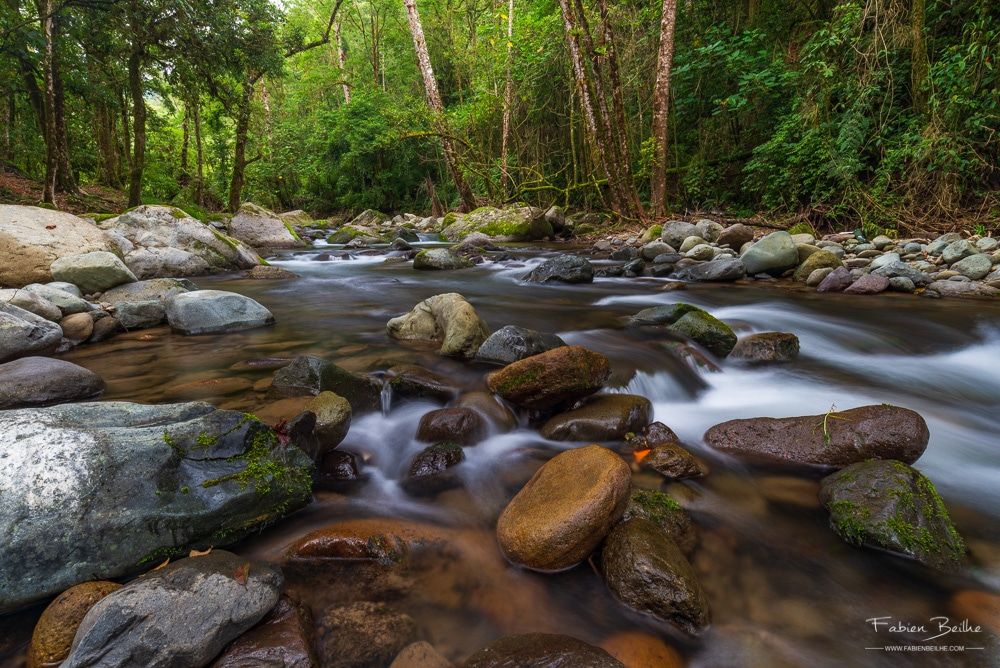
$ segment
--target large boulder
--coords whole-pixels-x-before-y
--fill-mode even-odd
[[[546,219],[544,210],[523,206],[503,209],[484,207],[467,214],[450,214],[445,217],[442,238],[451,241],[461,241],[471,234],[480,233],[499,241],[522,242],[540,240],[554,235],[552,224]]]
[[[134,303],[154,300],[164,302],[174,295],[197,290],[197,286],[189,280],[181,278],[157,278],[121,285],[105,292],[101,295],[99,301],[114,306],[123,303]]]
[[[468,301],[459,293],[448,293],[431,297],[421,302],[408,314],[391,320],[387,324],[387,331],[390,337],[398,340],[440,343],[439,354],[449,356],[472,358],[489,335],[488,327]]]
[[[0,365],[0,410],[29,407],[84,400],[96,397],[105,389],[105,383],[98,375],[85,368],[69,362],[45,357],[25,357]]]
[[[940,570],[953,571],[960,569],[966,553],[965,543],[953,525],[943,501],[932,483],[918,471],[900,461],[872,460],[854,464],[823,479],[819,498],[830,514],[830,525],[843,540],[854,545],[867,546],[901,555]]]
[[[51,267],[52,276],[57,281],[63,281],[75,285],[85,294],[99,293],[122,284],[137,281],[136,277],[118,256],[106,251],[93,251],[88,253],[66,255],[54,261]]]
[[[604,355],[579,346],[563,346],[540,354],[520,360],[488,375],[487,382],[489,389],[515,405],[534,410],[547,410],[569,404],[598,391],[611,375],[610,363]]]
[[[305,245],[289,224],[281,219],[277,214],[252,203],[244,203],[228,223],[228,231],[231,236],[255,248],[290,248]]]
[[[436,271],[445,271],[454,270],[472,267],[473,263],[469,260],[457,254],[446,248],[421,250],[414,258],[413,268],[417,270]]]
[[[166,317],[172,329],[186,335],[214,334],[247,330],[272,325],[275,317],[269,310],[251,298],[236,293],[214,290],[199,290],[173,295],[166,303]]]
[[[719,451],[756,463],[784,468],[807,470],[826,470],[844,467],[868,459],[895,459],[912,464],[925,451],[929,438],[928,426],[920,415],[909,409],[883,404],[818,415],[783,418],[756,418],[732,420],[709,428],[704,437],[708,445]]]
[[[625,511],[631,487],[631,472],[628,465],[615,453],[597,444],[562,452],[542,466],[502,511],[497,524],[497,536],[503,554],[514,563],[534,570],[553,571],[568,569],[584,560],[599,544]]]
[[[148,573],[105,597],[90,609],[79,628],[70,655],[61,666],[68,668],[99,666],[110,668],[126,668],[139,665],[151,668],[182,668],[206,666],[231,642],[259,622],[278,602],[283,579],[280,571],[268,565],[248,561],[232,553],[216,550],[207,555],[187,558]]]
[[[167,277],[181,277],[251,268],[260,263],[260,258],[253,249],[205,224],[174,207],[143,205],[98,224],[110,237],[120,250],[126,265],[140,279]]]
[[[115,246],[105,233],[91,222],[68,213],[36,207],[0,205],[0,287],[20,287],[30,283],[51,281],[52,277],[50,269],[53,262],[64,256],[95,251],[114,251]]]
[[[558,336],[512,325],[508,325],[498,330],[489,336],[480,347],[476,356],[476,360],[491,363],[508,364],[566,345],[564,341]]]
[[[746,250],[741,257],[746,268],[747,274],[752,275],[764,273],[778,275],[798,265],[799,261],[798,251],[790,233],[783,231],[778,231],[767,235]]]
[[[697,309],[684,314],[669,326],[670,330],[687,338],[697,343],[717,357],[726,357],[733,349],[737,342],[737,337],[729,326],[703,310]]]
[[[589,283],[593,282],[594,274],[594,269],[590,262],[585,258],[573,255],[561,255],[557,257],[547,260],[530,272],[524,279],[530,282],[543,283],[556,282],[574,284]]]
[[[625,665],[602,649],[588,644],[572,636],[540,633],[527,634],[505,637],[476,652],[467,659],[464,668],[625,668]]]
[[[689,633],[699,633],[711,623],[708,601],[691,565],[678,545],[653,523],[640,517],[634,517],[616,526],[607,537],[601,553],[601,572],[610,590],[626,605],[640,612],[647,613],[675,625]]]
[[[60,345],[62,338],[62,331],[58,324],[12,304],[0,301],[0,363],[27,355],[52,353]]]
[[[585,401],[581,406],[552,417],[541,427],[541,434],[548,439],[564,441],[620,441],[625,439],[628,434],[640,432],[649,424],[652,416],[652,404],[647,398],[635,395],[619,394],[612,394],[593,397]]]
[[[276,434],[250,416],[200,403],[153,406],[111,402],[78,404],[0,412],[0,461],[4,461],[0,478],[0,612],[11,610],[55,594],[84,580],[124,577],[190,548],[229,544],[308,502],[311,493],[310,460],[297,447],[280,443]]]
[[[673,278],[680,280],[700,282],[725,282],[738,280],[746,276],[746,269],[741,258],[723,257],[706,262],[686,267],[674,273]]]

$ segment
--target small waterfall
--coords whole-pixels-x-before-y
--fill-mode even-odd
[[[388,416],[391,410],[393,394],[391,384],[388,379],[383,378],[380,396],[381,410],[383,416]]]

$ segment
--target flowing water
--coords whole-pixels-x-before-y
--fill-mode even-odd
[[[526,426],[466,449],[467,460],[457,468],[465,486],[432,498],[410,497],[397,483],[421,445],[413,439],[420,416],[438,404],[383,398],[386,412],[356,417],[342,449],[361,455],[367,482],[349,494],[319,493],[313,505],[234,548],[244,554],[276,560],[296,538],[333,522],[370,517],[398,519],[430,531],[445,531],[453,548],[445,563],[429,566],[413,587],[395,597],[432,643],[456,661],[499,636],[532,630],[568,633],[594,643],[616,632],[639,629],[666,639],[694,666],[997,665],[997,640],[987,632],[950,636],[948,641],[986,649],[936,654],[889,654],[864,648],[917,639],[920,634],[875,634],[867,618],[887,616],[915,623],[937,616],[965,617],[964,592],[1000,590],[1000,306],[979,301],[931,300],[910,296],[842,297],[767,285],[694,285],[671,291],[661,279],[600,279],[586,286],[532,285],[519,280],[551,250],[521,250],[515,259],[457,272],[415,272],[407,263],[386,263],[383,255],[316,261],[319,250],[281,254],[274,263],[302,275],[300,280],[269,282],[226,276],[197,279],[200,286],[252,295],[275,313],[276,327],[229,335],[184,338],[159,329],[125,335],[104,344],[80,348],[65,357],[100,373],[109,382],[105,399],[159,402],[188,399],[187,383],[214,378],[244,378],[259,385],[211,400],[221,407],[255,411],[268,402],[263,388],[272,371],[248,369],[239,363],[256,358],[317,354],[353,371],[380,371],[402,362],[422,365],[469,389],[481,389],[485,367],[440,358],[431,351],[388,340],[384,323],[434,293],[461,292],[493,329],[512,324],[550,332],[608,355],[614,368],[612,386],[650,398],[656,415],[713,468],[709,477],[666,488],[692,512],[702,537],[693,562],[711,601],[714,623],[708,634],[694,642],[617,604],[588,564],[555,576],[521,572],[500,561],[491,526],[506,501],[545,459],[571,444],[547,442]],[[932,433],[929,447],[916,466],[936,484],[972,551],[972,567],[962,576],[943,576],[888,555],[852,548],[835,537],[816,498],[817,479],[751,470],[706,448],[700,437],[709,426],[732,418],[816,414],[882,402],[913,408],[925,417]],[[731,324],[738,333],[787,330],[800,336],[801,359],[780,367],[750,368],[727,362],[697,365],[664,347],[661,335],[637,334],[624,328],[626,317],[643,308],[681,301],[697,304]],[[342,570],[317,568],[288,573],[288,587],[318,612],[363,586]],[[662,484],[656,475],[637,471],[634,483],[652,489]]]

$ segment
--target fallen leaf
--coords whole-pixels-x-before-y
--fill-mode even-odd
[[[153,571],[157,571],[162,569],[166,567],[170,562],[170,557],[163,562],[151,570]]]
[[[249,562],[242,565],[235,570],[234,574],[234,578],[240,585],[246,586],[247,584],[249,574],[250,566]]]
[[[205,556],[211,553],[213,548],[210,547],[206,550],[200,551],[193,549],[189,551],[189,557],[198,557]]]

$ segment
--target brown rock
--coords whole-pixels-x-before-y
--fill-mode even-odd
[[[539,571],[558,571],[574,566],[590,554],[624,513],[631,486],[631,474],[628,465],[613,452],[596,444],[561,453],[542,466],[501,513],[497,525],[497,535],[503,554],[514,563]]]
[[[383,603],[362,602],[328,610],[318,622],[318,643],[323,668],[369,668],[388,665],[403,649],[417,640],[418,632],[415,621],[409,615],[395,611]]]
[[[273,610],[256,626],[231,643],[219,658],[212,664],[212,668],[247,668],[251,667],[314,668],[318,665],[312,646],[312,619],[308,609],[283,596]]]
[[[588,644],[571,636],[539,633],[532,633],[502,638],[469,657],[464,668],[623,668],[623,664],[602,649]]]
[[[58,322],[63,331],[63,336],[71,341],[80,342],[88,340],[92,335],[94,328],[94,321],[89,313],[74,313],[63,318]]]
[[[350,428],[352,420],[352,409],[349,401],[339,395],[329,391],[324,391],[306,403],[305,410],[313,413],[317,416],[314,432],[319,444],[317,458],[323,454],[337,447],[345,438]]]
[[[953,595],[950,601],[950,607],[956,616],[967,619],[974,624],[981,626],[1000,636],[1000,595],[984,591],[974,590],[962,590]],[[954,623],[960,623],[961,619],[956,619]]]
[[[579,407],[552,417],[542,426],[541,433],[545,438],[564,441],[618,441],[626,439],[627,435],[642,431],[650,422],[652,415],[652,403],[643,396],[619,394],[612,394],[593,397],[587,400]]]
[[[883,276],[872,274],[867,274],[860,277],[844,290],[844,294],[865,295],[877,294],[885,291],[889,286],[889,279]]]
[[[607,638],[599,646],[623,663],[626,668],[683,668],[685,662],[679,653],[665,643],[661,639],[647,633],[637,631],[621,632]]]
[[[474,391],[462,395],[455,404],[461,407],[470,408],[480,413],[497,430],[504,433],[512,431],[518,426],[517,418],[511,410],[493,395],[484,391]]]
[[[795,469],[824,470],[840,468],[869,459],[895,459],[910,464],[921,456],[929,440],[928,427],[922,417],[914,411],[884,404],[866,406],[822,415],[782,418],[753,418],[728,421],[710,428],[704,436],[706,443],[717,450],[756,463]]]
[[[266,404],[253,412],[263,423],[273,426],[283,421],[287,421],[308,410],[313,397],[307,396],[279,400]]]
[[[286,280],[298,278],[298,275],[281,267],[265,265],[257,265],[249,270],[246,274],[248,278],[255,280]]]
[[[717,241],[719,246],[728,246],[734,250],[738,251],[747,243],[753,240],[754,236],[753,228],[742,224],[738,223],[723,230],[720,235]]]
[[[490,390],[514,404],[525,408],[541,410],[556,408],[597,392],[611,375],[610,363],[605,356],[580,346],[564,346],[516,362],[488,375],[487,382]]]
[[[702,477],[708,474],[708,466],[699,458],[695,456],[676,443],[663,443],[652,448],[642,462],[644,466],[658,472],[669,480],[678,480]]]
[[[473,445],[484,439],[488,430],[486,420],[477,412],[470,408],[457,407],[439,409],[426,413],[420,420],[416,436],[417,440],[428,443],[453,443],[461,445]]]
[[[435,650],[433,646],[423,640],[407,646],[395,659],[388,668],[453,668],[453,664]]]
[[[56,665],[68,656],[77,629],[90,608],[107,595],[120,588],[121,584],[105,581],[95,581],[80,584],[70,588],[55,598],[43,612],[33,632],[27,660],[27,668],[39,668],[50,665]]]

